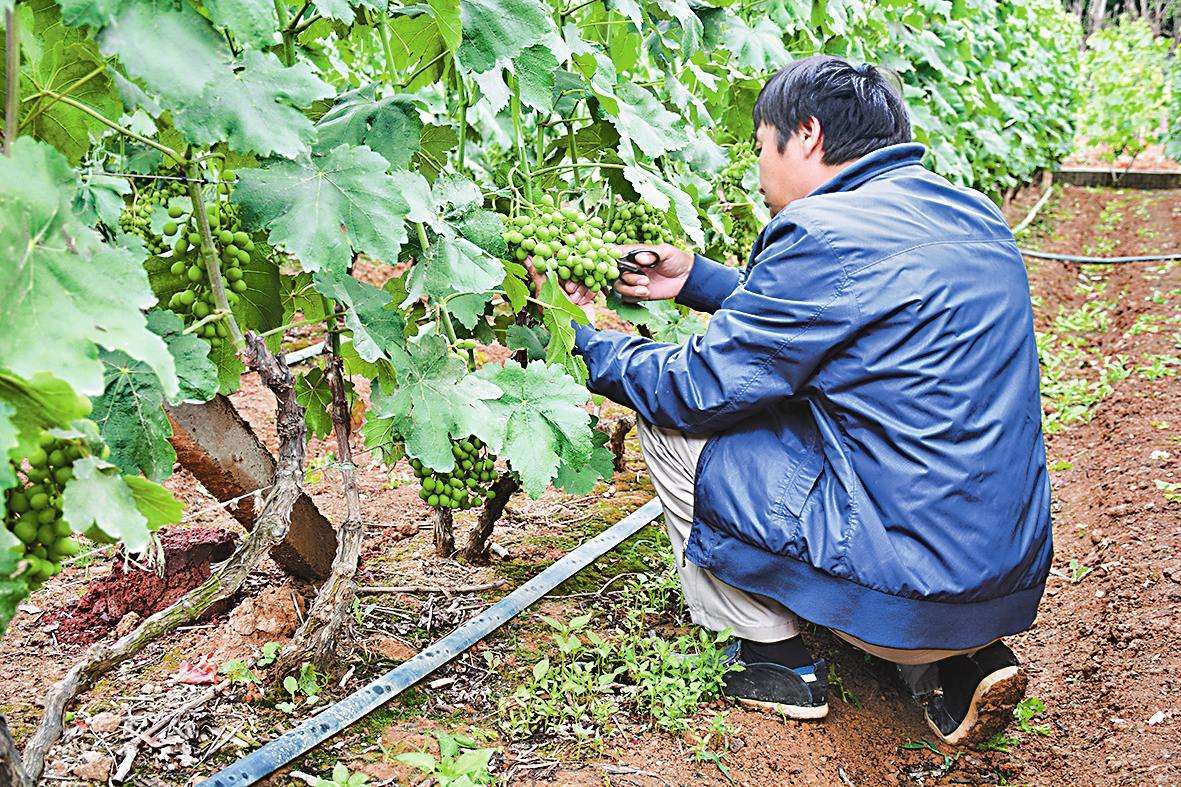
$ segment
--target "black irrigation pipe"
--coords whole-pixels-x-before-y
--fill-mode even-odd
[[[659,500],[653,499],[608,529],[580,545],[491,607],[394,669],[298,726],[200,783],[197,787],[242,787],[256,783],[387,702],[480,641],[509,620],[656,518],[662,511]]]

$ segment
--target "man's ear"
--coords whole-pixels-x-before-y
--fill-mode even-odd
[[[816,157],[821,158],[823,154],[823,132],[819,121],[815,116],[811,116],[805,120],[801,122],[797,132],[797,137],[801,146],[801,152],[804,158]]]

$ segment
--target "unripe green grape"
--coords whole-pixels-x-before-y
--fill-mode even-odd
[[[186,275],[189,281],[195,283],[200,282],[204,276],[204,272],[202,268],[196,265],[192,265],[187,268]]]
[[[170,265],[170,272],[174,275],[179,276],[184,274],[186,270],[186,263],[182,260],[178,260]]]
[[[244,293],[248,288],[247,283],[243,279],[239,279],[232,282],[230,286],[233,291],[239,293]]]

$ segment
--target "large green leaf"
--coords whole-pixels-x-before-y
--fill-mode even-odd
[[[455,466],[449,439],[475,435],[489,443],[500,433],[488,408],[488,401],[501,394],[497,386],[468,373],[463,361],[452,355],[446,340],[437,335],[428,335],[416,344],[409,344],[406,351],[396,353],[393,362],[398,384],[392,388],[383,382],[373,394],[371,418],[386,419],[405,442],[407,452],[435,470],[448,473]]]
[[[519,82],[521,102],[543,114],[551,113],[554,108],[555,73],[559,70],[559,64],[552,51],[544,45],[534,45],[524,50],[514,58],[513,63]]]
[[[86,417],[91,411],[91,400],[77,394],[67,383],[46,373],[40,373],[27,381],[0,370],[0,401],[8,405],[12,410],[10,418],[17,431],[18,451],[23,455],[37,447],[40,431],[45,428],[68,426],[77,419]]]
[[[13,418],[16,411],[13,405],[0,399],[0,519],[7,514],[7,497],[3,494],[6,490],[16,486],[18,479],[9,458],[9,452],[19,444],[19,435],[18,428]],[[0,541],[0,551],[6,547]]]
[[[98,423],[104,440],[111,449],[111,461],[126,473],[141,474],[160,482],[171,476],[176,455],[169,441],[173,431],[164,409],[166,398],[152,369],[120,352],[103,353],[105,388],[103,394],[95,398],[92,418]],[[209,345],[192,335],[184,334],[181,319],[171,312],[158,310],[149,314],[149,327],[165,339],[176,362],[178,376],[181,382],[180,393],[169,400],[174,404],[183,401],[206,402],[218,392],[218,371],[208,357]]]
[[[473,243],[462,237],[456,238],[440,235],[433,242],[422,259],[413,266],[407,281],[409,298],[414,299],[424,293],[437,298],[453,293],[484,293],[496,287],[504,280],[504,268],[500,260],[493,258]]]
[[[284,68],[273,54],[251,49],[237,59],[211,24],[188,5],[177,7],[149,0],[131,1],[98,36],[103,53],[117,55],[126,70],[172,107],[175,125],[190,141],[204,145],[227,140],[236,150],[267,155],[275,153],[291,157],[307,151],[312,125],[297,108],[331,94],[331,89],[316,76],[306,62]]]
[[[646,89],[632,83],[625,82],[615,86],[614,95],[618,103],[618,112],[612,119],[621,138],[633,141],[646,155],[655,158],[667,152],[680,149],[688,143],[688,137],[683,128],[683,119],[671,112]]]
[[[123,113],[123,105],[109,73],[103,67],[104,61],[95,45],[82,31],[64,26],[57,5],[51,0],[31,0],[21,3],[17,10],[22,42],[21,52],[24,62],[21,71],[22,124],[26,133],[53,145],[73,163],[78,163],[91,148],[91,140],[109,129],[86,111],[47,95],[43,91],[68,92],[71,99],[106,117],[117,118]],[[0,71],[0,90],[7,86],[4,74]],[[4,41],[0,38],[0,58],[5,50]]]
[[[423,124],[419,117],[415,99],[409,96],[393,96],[376,100],[376,84],[340,96],[334,106],[316,124],[316,151],[323,154],[343,145],[366,146],[382,155],[393,168],[405,169],[419,150]]]
[[[318,292],[337,301],[345,307],[345,324],[352,332],[353,343],[359,358],[371,363],[389,358],[394,350],[405,346],[404,334],[406,321],[393,302],[393,296],[384,290],[356,279],[350,275],[322,270],[314,275],[313,281]]]
[[[184,98],[172,111],[175,126],[192,142],[205,146],[226,140],[235,151],[255,153],[264,156],[275,154],[291,158],[306,151],[313,136],[313,123],[298,109],[332,94],[332,88],[317,77],[306,62],[285,68],[274,54],[251,50],[246,52],[236,67],[209,83],[199,95]]]
[[[401,193],[398,179],[386,173],[388,161],[367,147],[344,145],[322,156],[305,156],[295,161],[273,161],[259,169],[238,170],[239,181],[232,198],[244,208],[246,221],[252,226],[268,228],[270,242],[295,254],[304,270],[315,271],[323,267],[344,271],[357,251],[393,264],[406,237],[404,220],[410,208]]]
[[[52,148],[27,138],[19,138],[9,156],[0,158],[0,258],[6,262],[0,268],[0,364],[26,379],[40,372],[49,372],[74,386],[78,392],[94,396],[103,390],[103,372],[97,349],[120,350],[152,367],[167,395],[175,395],[179,388],[174,363],[163,341],[148,329],[142,310],[156,302],[139,260],[125,250],[103,243],[99,235],[76,219],[71,211],[77,183],[65,159]]]
[[[226,76],[232,55],[214,28],[199,14],[186,3],[176,7],[147,0],[128,0],[115,13],[114,18],[102,31],[98,39],[104,53],[117,56],[130,76],[142,80],[149,90],[170,102],[181,103],[201,94],[209,83]],[[87,13],[84,17],[98,16]]]
[[[571,495],[584,495],[591,492],[599,479],[610,481],[614,475],[614,455],[606,445],[610,436],[601,430],[595,428],[592,432],[593,440],[593,448],[590,458],[584,463],[563,462],[552,484]]]
[[[234,34],[238,41],[257,47],[265,47],[274,43],[277,39],[278,23],[273,0],[204,0],[204,6],[214,24],[224,27]]]
[[[458,50],[458,57],[464,67],[475,72],[483,72],[493,68],[497,61],[513,59],[523,50],[542,41],[554,31],[549,8],[539,0],[461,0],[460,5],[463,39]]]
[[[538,498],[556,474],[562,461],[579,468],[590,462],[594,447],[590,427],[590,416],[582,406],[588,399],[588,392],[560,367],[536,361],[523,368],[510,360],[502,366],[486,365],[476,374],[502,391],[500,397],[487,403],[498,431],[492,440],[485,439],[495,453],[506,459],[521,478],[523,488],[531,497]]]
[[[75,532],[83,533],[94,526],[108,536],[125,544],[130,551],[139,551],[147,546],[149,539],[148,520],[139,510],[132,490],[114,466],[88,455],[76,461],[73,466],[74,477],[65,487],[62,497],[63,503],[62,510],[63,518]]]

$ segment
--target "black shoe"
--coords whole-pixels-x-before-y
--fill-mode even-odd
[[[926,716],[929,726],[944,743],[959,745],[983,742],[1003,730],[1012,719],[1014,709],[1025,694],[1027,678],[1013,652],[998,640],[970,656],[954,656],[937,663],[942,690],[932,695],[926,702]]]
[[[822,719],[828,715],[827,692],[827,663],[822,659],[807,667],[791,668],[768,662],[747,662],[742,658],[741,643],[736,641],[726,650],[730,663],[741,665],[742,670],[732,670],[724,676],[722,694],[750,707],[773,710],[794,719]]]

